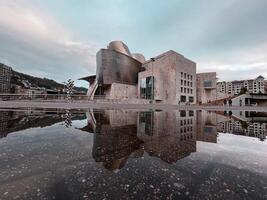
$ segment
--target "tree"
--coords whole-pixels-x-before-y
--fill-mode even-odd
[[[242,87],[239,93],[239,95],[246,94],[247,90],[247,88],[246,87]]]

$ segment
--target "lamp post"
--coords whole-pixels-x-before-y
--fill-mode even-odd
[[[63,83],[62,81],[63,87],[63,99],[65,99],[65,92],[66,84],[68,84],[64,81]]]
[[[154,70],[153,72],[154,65],[153,64],[155,60],[155,58],[151,58],[152,64],[152,100],[154,100]]]

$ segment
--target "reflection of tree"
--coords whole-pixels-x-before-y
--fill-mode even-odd
[[[242,129],[247,130],[249,126],[247,122],[243,121],[241,121],[241,125]]]
[[[72,112],[71,114],[70,110],[66,110],[64,115],[63,116],[65,128],[66,127],[68,128],[72,126]]]

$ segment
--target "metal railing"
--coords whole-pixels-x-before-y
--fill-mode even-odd
[[[70,99],[69,100],[67,94],[0,94],[0,101],[15,101],[24,100],[41,101],[60,101],[77,100],[88,100],[88,96],[84,95],[72,95]]]

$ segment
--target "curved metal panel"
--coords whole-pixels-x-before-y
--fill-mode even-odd
[[[138,83],[138,72],[142,70],[141,69],[142,63],[133,58],[119,52],[107,49],[101,49],[97,54],[97,75],[96,73],[98,83],[103,85],[115,83],[136,84]]]
[[[138,53],[134,53],[133,55],[132,53],[132,57],[142,63],[146,62],[145,61],[145,58],[142,54]]]
[[[113,41],[109,43],[108,48],[108,49],[116,51],[122,53],[131,57],[132,56],[128,47],[128,46],[121,41]]]

